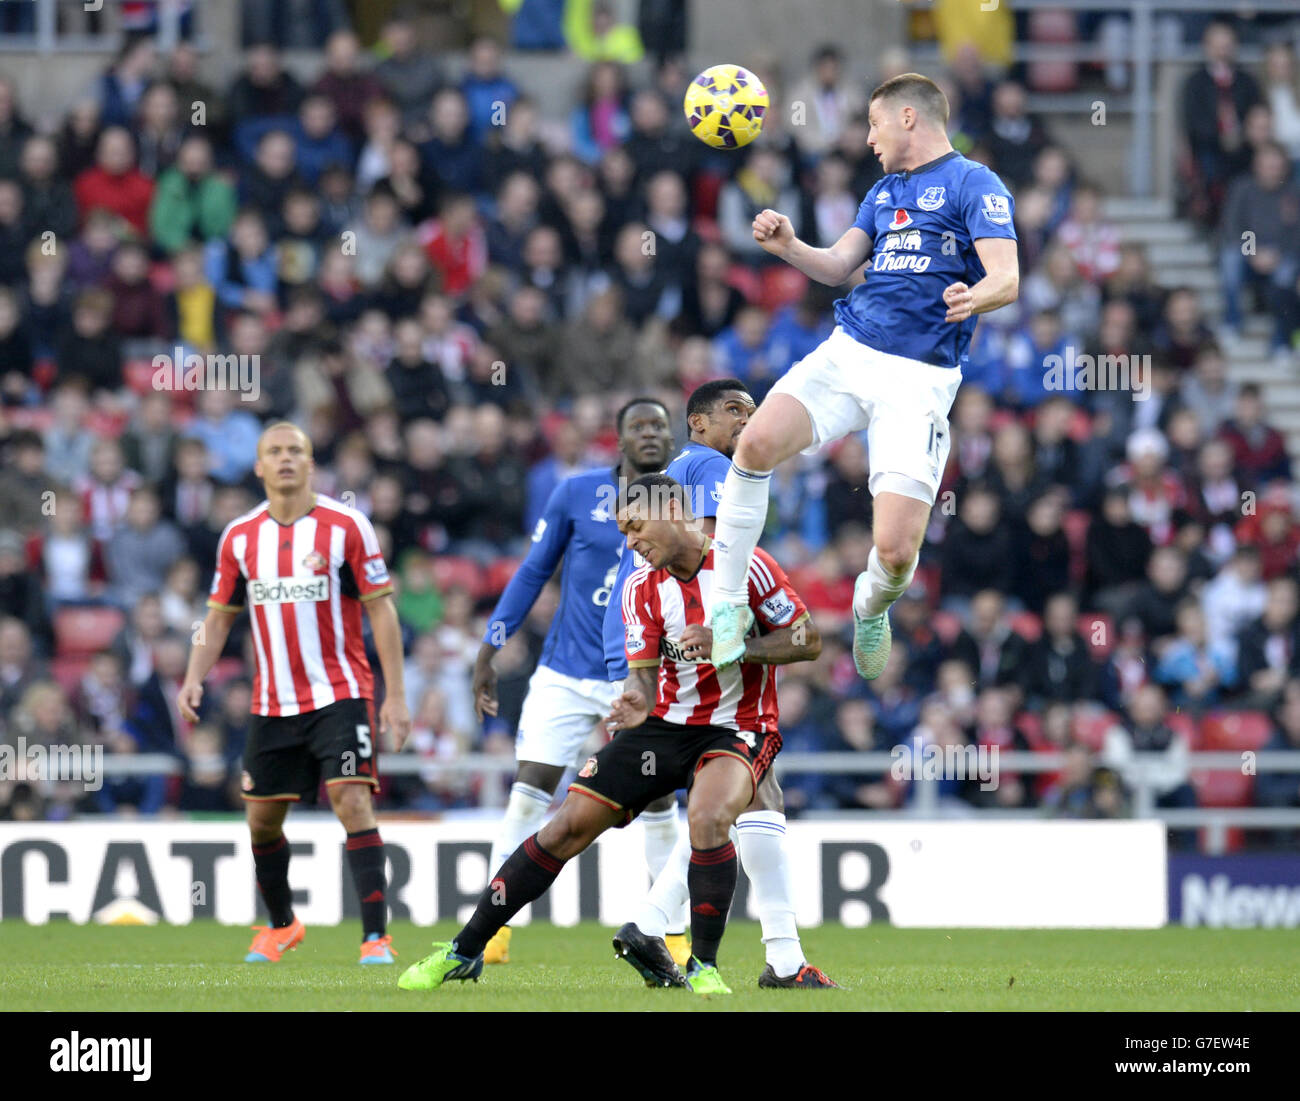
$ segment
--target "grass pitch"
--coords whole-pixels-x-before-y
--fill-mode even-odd
[[[515,931],[511,964],[487,968],[480,983],[456,983],[430,993],[399,991],[395,983],[402,968],[427,953],[429,941],[449,938],[456,930],[448,923],[429,929],[398,922],[391,931],[400,956],[396,968],[357,965],[357,926],[309,927],[305,943],[278,964],[251,965],[240,962],[252,935],[247,930],[203,921],[188,926],[112,927],[0,924],[0,1009],[26,1011],[346,1010],[465,1011],[971,1010],[978,1011],[1130,1010],[1300,1010],[1300,970],[1295,969],[1296,931],[1168,928],[1154,931],[922,930],[879,926],[850,930],[835,925],[806,931],[803,942],[810,959],[847,989],[821,992],[759,990],[755,984],[764,964],[758,926],[747,921],[731,924],[719,965],[735,995],[706,1000],[681,990],[648,990],[628,965],[613,958],[612,929],[590,924],[569,928],[521,927]]]

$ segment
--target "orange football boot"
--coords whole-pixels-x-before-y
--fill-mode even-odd
[[[245,958],[245,962],[278,962],[284,952],[295,949],[305,938],[305,928],[301,920],[295,918],[291,925],[283,928],[273,928],[269,926],[253,926],[257,934]]]
[[[372,934],[360,945],[360,956],[359,963],[363,965],[388,964],[394,963],[394,957],[399,954],[392,947],[392,936]]]

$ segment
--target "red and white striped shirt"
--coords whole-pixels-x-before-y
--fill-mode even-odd
[[[626,654],[630,668],[659,667],[657,700],[651,714],[670,722],[687,725],[712,725],[761,733],[776,732],[778,719],[776,667],[741,661],[719,672],[710,663],[686,660],[677,641],[689,624],[708,625],[712,599],[714,551],[711,539],[703,562],[693,578],[684,582],[665,570],[644,565],[630,576],[622,594]],[[756,620],[755,634],[791,626],[808,614],[806,606],[777,562],[762,549],[756,549],[748,571],[748,599]]]
[[[311,510],[289,526],[272,519],[267,501],[229,524],[221,536],[208,606],[230,611],[240,611],[246,601],[249,605],[258,667],[252,691],[252,713],[264,716],[294,716],[350,698],[373,699],[373,678],[362,640],[362,602],[394,591],[373,527],[363,513],[319,493]]]

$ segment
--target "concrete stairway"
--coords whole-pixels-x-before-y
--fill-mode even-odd
[[[1159,199],[1112,198],[1105,203],[1106,216],[1118,227],[1123,241],[1144,245],[1154,283],[1166,289],[1187,286],[1197,290],[1211,326],[1217,327],[1222,318],[1224,305],[1215,250],[1192,223],[1176,219],[1171,201]],[[1257,315],[1246,322],[1239,337],[1222,341],[1230,377],[1239,383],[1256,382],[1262,387],[1270,423],[1287,436],[1290,454],[1300,462],[1300,360],[1279,362],[1268,353],[1272,319]]]

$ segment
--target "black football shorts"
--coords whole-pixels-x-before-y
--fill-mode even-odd
[[[589,758],[569,788],[626,814],[619,826],[625,826],[657,799],[692,785],[696,772],[710,758],[727,755],[738,759],[750,770],[754,793],[781,747],[780,733],[763,734],[714,726],[676,724],[651,716],[640,726],[618,732],[603,748]]]
[[[242,796],[249,801],[300,801],[314,806],[320,783],[367,783],[375,790],[378,786],[376,755],[378,736],[372,701],[365,699],[344,699],[322,708],[292,716],[252,716],[243,759]]]

